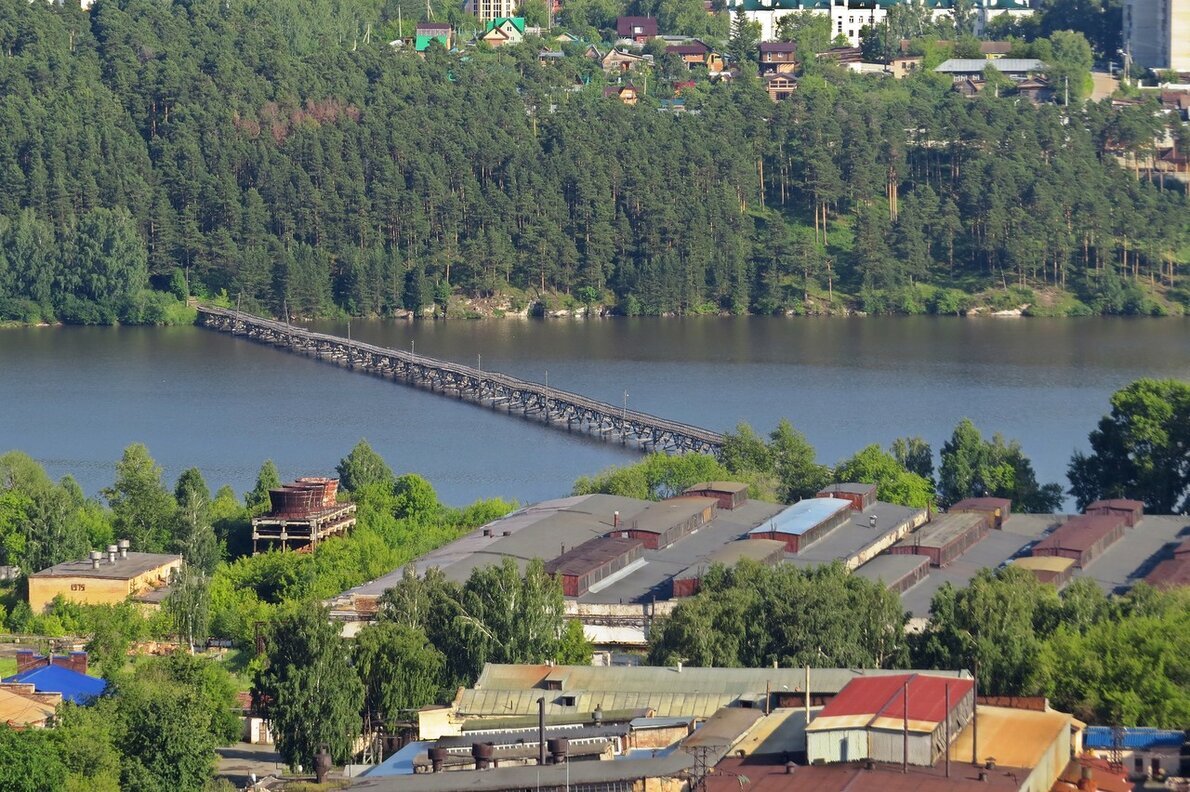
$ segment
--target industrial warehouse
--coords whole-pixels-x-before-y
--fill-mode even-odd
[[[536,789],[677,791],[681,790],[813,792],[853,790],[996,790],[1032,792],[1073,789],[1129,789],[1122,766],[1093,757],[1084,747],[1085,723],[1050,708],[1044,699],[1009,702],[979,699],[978,681],[965,671],[893,671],[880,669],[616,667],[487,664],[473,687],[459,690],[448,705],[418,710],[418,738],[364,772],[349,788],[375,792],[432,792],[465,789],[505,792]],[[1148,735],[1152,730],[1125,730],[1123,741],[1147,746],[1178,733]]]
[[[561,498],[531,505],[473,531],[415,560],[418,573],[437,567],[449,581],[464,582],[475,569],[510,559],[523,571],[532,559],[543,559],[546,571],[560,582],[569,616],[583,622],[587,637],[601,649],[644,647],[652,620],[670,613],[682,598],[696,595],[707,572],[714,566],[732,567],[743,561],[769,566],[786,564],[804,568],[837,562],[857,575],[881,583],[899,595],[915,626],[924,623],[934,593],[943,585],[965,586],[980,569],[1013,565],[1060,589],[1076,577],[1091,577],[1107,592],[1123,590],[1146,577],[1153,585],[1183,585],[1190,573],[1186,520],[1180,517],[1145,515],[1139,501],[1103,500],[1088,506],[1087,514],[1070,517],[1013,513],[1011,501],[1001,498],[968,498],[941,514],[882,502],[875,484],[837,483],[788,507],[749,499],[746,485],[733,482],[702,482],[668,500],[653,502],[602,494]],[[359,625],[373,617],[376,599],[405,573],[400,570],[343,593],[329,603],[336,618]]]

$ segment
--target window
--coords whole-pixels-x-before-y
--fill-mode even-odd
[[[576,706],[576,695],[564,695],[559,697],[558,703],[563,706]]]

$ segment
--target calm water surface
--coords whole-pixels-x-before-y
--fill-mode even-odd
[[[886,445],[898,435],[922,435],[938,449],[960,418],[968,416],[986,433],[997,431],[1020,440],[1044,480],[1064,480],[1066,461],[1105,411],[1111,392],[1141,375],[1190,379],[1190,324],[1183,320],[1066,319],[1062,320],[941,319],[924,317],[843,319],[708,318],[563,321],[498,320],[407,323],[352,322],[352,337],[499,370],[621,405],[627,390],[629,407],[724,431],[745,420],[764,431],[786,416],[811,439],[824,462],[833,463],[872,441]],[[0,331],[0,449],[23,449],[41,461],[54,477],[72,473],[90,494],[111,483],[122,447],[144,441],[171,481],[188,465],[201,468],[213,488],[228,482],[239,492],[251,486],[262,460],[273,458],[284,476],[328,473],[357,440],[365,436],[397,472],[416,471],[429,478],[445,501],[458,505],[480,497],[503,496],[525,502],[566,494],[577,476],[637,458],[631,450],[559,432],[481,408],[192,327],[176,328],[35,328]],[[318,324],[318,330],[347,334],[346,325]]]

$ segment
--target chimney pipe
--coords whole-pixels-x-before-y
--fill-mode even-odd
[[[945,760],[945,777],[949,779],[951,772],[949,754],[949,748],[951,740],[950,723],[951,713],[949,686],[949,681],[944,682],[944,702],[945,736],[944,750]]]
[[[613,527],[618,529],[620,522],[620,514],[618,510],[613,512]]]
[[[810,666],[808,663],[805,667],[804,707],[805,715],[805,725],[808,726],[810,722],[811,707],[810,700],[811,691],[810,684]]]
[[[543,766],[546,762],[545,718],[545,700],[543,696],[538,699],[538,730],[539,744],[538,763]]]
[[[676,667],[676,671],[679,673],[683,672],[682,671],[682,661],[678,660]]]
[[[912,676],[906,679],[903,692],[903,765],[902,772],[906,775],[908,772],[909,744],[908,722],[909,710],[909,686]]]
[[[90,558],[92,566],[92,569],[99,569],[100,563],[103,556],[102,552],[98,551],[90,551]]]
[[[118,546],[115,544],[111,544],[107,546],[106,550],[108,558],[110,564],[115,564],[118,550]]]
[[[130,541],[127,539],[123,539],[118,542],[120,558],[125,560],[128,556],[128,552],[130,547]]]
[[[974,661],[973,684],[973,706],[972,729],[973,734],[972,749],[973,754],[972,759],[972,763],[978,765],[978,660],[977,656]]]

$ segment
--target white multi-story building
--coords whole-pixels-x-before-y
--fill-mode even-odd
[[[876,26],[884,22],[890,7],[900,2],[922,2],[935,20],[952,16],[954,0],[736,0],[728,5],[733,7],[742,1],[747,18],[761,24],[761,40],[775,40],[778,22],[782,17],[807,11],[830,16],[832,36],[844,36],[850,46],[859,46],[863,28]],[[1035,11],[1032,0],[976,0],[973,10],[975,34],[980,34],[989,21],[1003,13],[1015,17],[1032,15]],[[1190,0],[1166,0],[1186,3]]]
[[[1171,70],[1179,72],[1190,72],[1190,0],[1125,0],[1123,12],[1123,35],[1127,55],[1138,65],[1159,70]]]

